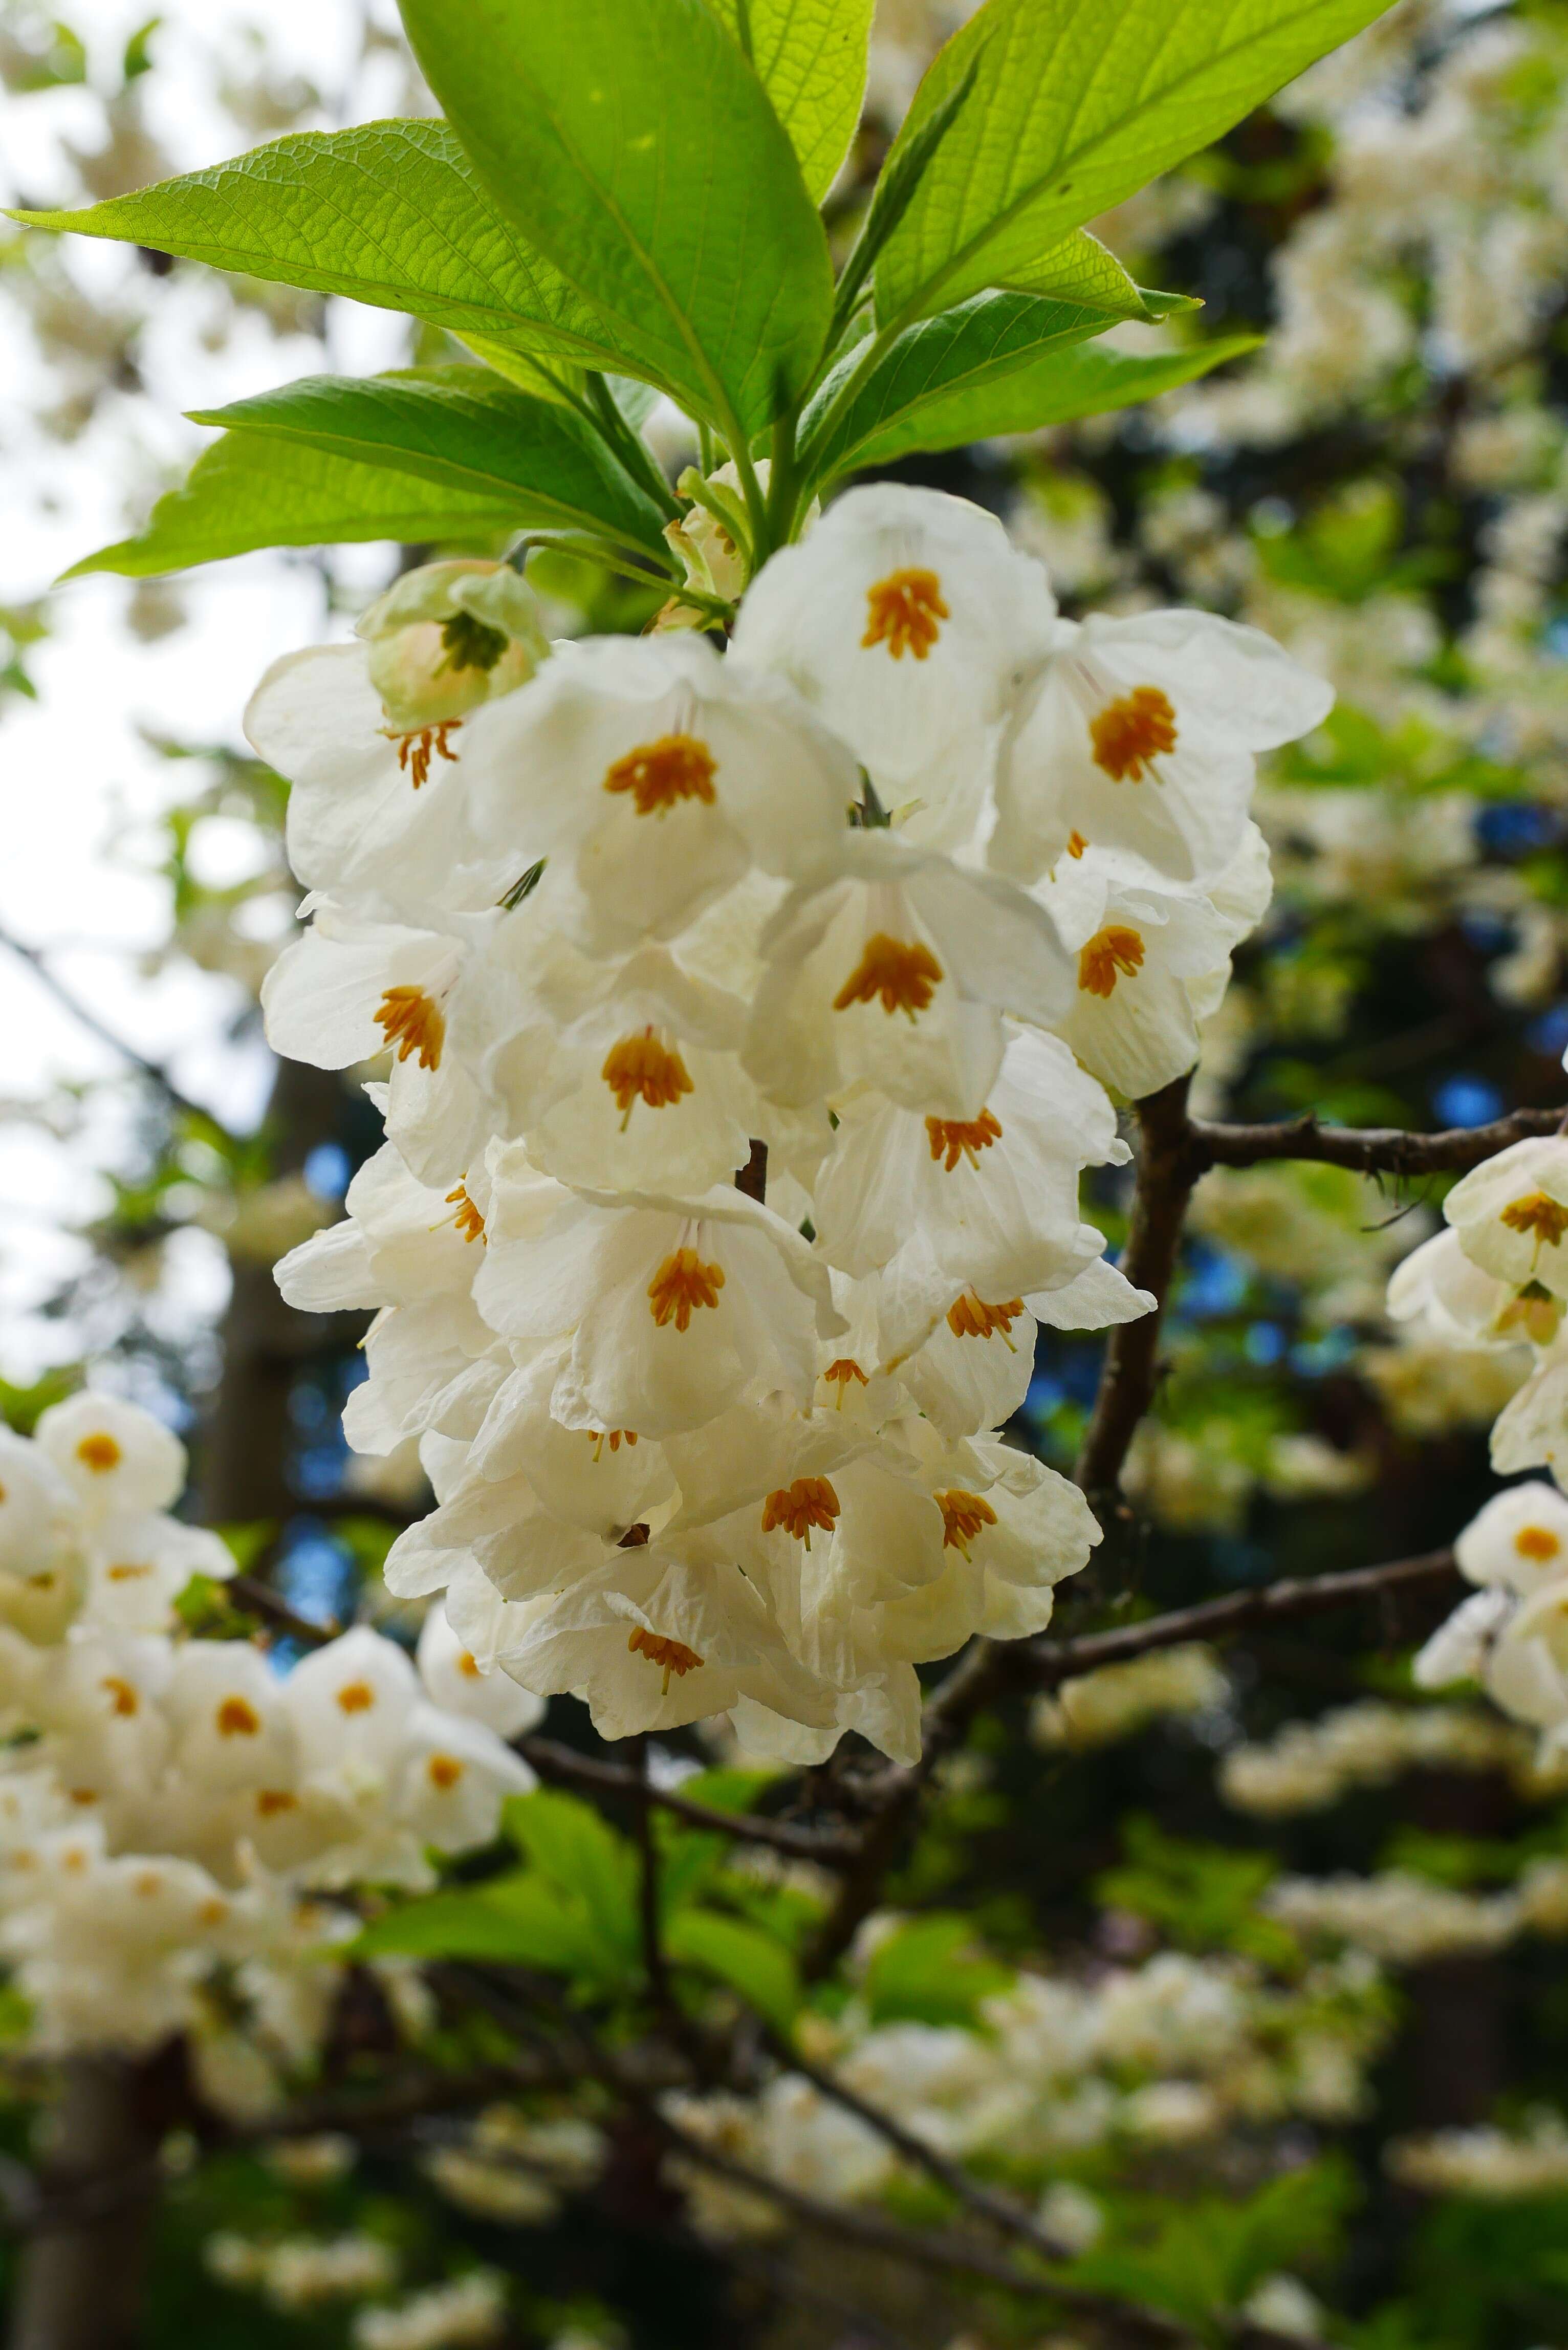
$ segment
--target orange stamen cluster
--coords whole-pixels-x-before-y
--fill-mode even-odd
[[[661,1263],[647,1288],[655,1324],[661,1328],[673,1320],[679,1333],[688,1330],[693,1310],[717,1307],[719,1291],[725,1285],[722,1267],[716,1263],[703,1263],[695,1249],[684,1247],[673,1251]]]
[[[1560,1538],[1548,1528],[1532,1523],[1521,1528],[1514,1537],[1514,1547],[1518,1555],[1537,1563],[1545,1563],[1557,1556],[1562,1549]]]
[[[292,1792],[286,1790],[261,1789],[256,1795],[256,1808],[258,1815],[264,1818],[275,1816],[297,1808],[297,1798]]]
[[[215,1724],[221,1736],[255,1736],[262,1728],[261,1718],[247,1700],[239,1695],[231,1695],[223,1700],[216,1711]]]
[[[369,1684],[363,1681],[356,1681],[343,1686],[337,1693],[337,1701],[341,1711],[348,1716],[371,1710],[375,1702],[374,1692]]]
[[[1175,712],[1167,695],[1158,688],[1140,685],[1125,696],[1110,702],[1089,723],[1094,762],[1114,781],[1140,781],[1152,771],[1152,760],[1175,749],[1178,737]]]
[[[120,1676],[111,1675],[104,1677],[100,1685],[109,1694],[111,1700],[111,1710],[115,1715],[123,1718],[134,1717],[140,1710],[139,1695],[133,1684]]]
[[[761,1529],[765,1534],[781,1527],[810,1551],[812,1526],[831,1534],[842,1506],[830,1481],[817,1476],[796,1479],[788,1487],[774,1490],[764,1498]]]
[[[629,1447],[635,1447],[639,1440],[636,1431],[615,1429],[607,1431],[589,1430],[582,1432],[593,1440],[595,1462],[600,1459],[604,1446],[607,1440],[612,1455],[618,1451],[623,1441]]]
[[[958,1548],[967,1559],[970,1555],[969,1545],[984,1527],[997,1523],[996,1513],[981,1496],[961,1489],[935,1492],[932,1497],[941,1512],[944,1527],[944,1546]]]
[[[908,650],[917,660],[925,660],[940,634],[940,622],[950,617],[937,574],[927,568],[912,567],[897,570],[867,589],[868,623],[861,641],[863,650],[885,643],[891,658],[899,661]]]
[[[116,1439],[106,1431],[96,1431],[82,1437],[76,1448],[76,1456],[93,1473],[105,1473],[118,1466],[122,1457],[121,1448]]]
[[[1119,975],[1135,976],[1144,962],[1146,951],[1140,932],[1124,926],[1109,926],[1099,931],[1080,950],[1077,987],[1101,999],[1109,999],[1116,988]]]
[[[421,1067],[434,1069],[440,1066],[445,1034],[444,1018],[437,1003],[421,988],[403,985],[387,989],[373,1016],[389,1046],[395,1046],[400,1063],[417,1052]]]
[[[651,1025],[641,1034],[626,1037],[611,1047],[599,1073],[610,1089],[622,1114],[621,1129],[624,1133],[638,1098],[653,1110],[673,1105],[693,1090],[693,1083],[679,1051],[665,1046],[655,1035]]]
[[[1537,1254],[1542,1245],[1555,1247],[1560,1243],[1568,1229],[1568,1207],[1540,1191],[1513,1201],[1501,1211],[1501,1222],[1517,1232],[1535,1234]]]
[[[945,1171],[954,1172],[961,1158],[967,1158],[971,1167],[978,1167],[980,1151],[990,1148],[1002,1134],[1002,1127],[989,1108],[982,1109],[978,1120],[950,1120],[928,1115],[925,1121],[932,1160],[943,1160]]]
[[[840,1357],[835,1359],[822,1374],[824,1380],[836,1388],[836,1407],[841,1409],[845,1395],[850,1383],[856,1382],[864,1387],[870,1385],[867,1376],[855,1359],[850,1357]]]
[[[452,1221],[467,1243],[480,1239],[487,1243],[483,1216],[466,1190],[465,1183],[460,1181],[453,1191],[445,1195],[446,1202],[454,1206],[455,1213]]]
[[[941,966],[922,941],[905,942],[879,931],[867,938],[859,963],[835,996],[833,1009],[840,1012],[857,1003],[870,1003],[878,998],[887,1014],[902,1010],[912,1023],[917,1014],[929,1007],[935,987],[944,977]]]
[[[427,1762],[427,1774],[432,1785],[440,1792],[450,1792],[462,1779],[464,1765],[455,1757],[441,1752],[431,1754]]]
[[[1012,1352],[1016,1350],[1010,1337],[1012,1322],[1024,1312],[1023,1299],[1016,1297],[1002,1303],[987,1303],[971,1289],[963,1294],[949,1310],[946,1317],[949,1327],[956,1336],[987,1339],[994,1333],[1000,1333]]]
[[[706,745],[695,737],[675,733],[635,748],[611,765],[604,779],[604,789],[610,794],[632,794],[637,815],[663,814],[680,803],[694,799],[710,806],[714,804],[716,764]]]
[[[1070,834],[1066,847],[1067,856],[1075,860],[1080,859],[1089,845],[1087,838],[1075,828]]]
[[[641,1654],[662,1669],[661,1696],[668,1694],[671,1674],[680,1677],[706,1661],[700,1654],[678,1640],[656,1634],[641,1627],[636,1627],[628,1639],[628,1652]]]
[[[455,763],[459,754],[450,747],[449,736],[463,722],[452,720],[399,735],[386,729],[387,738],[397,744],[399,770],[410,774],[413,788],[419,790],[429,777],[432,756],[438,755],[444,760]]]

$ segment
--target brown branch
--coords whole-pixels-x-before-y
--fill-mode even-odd
[[[822,2095],[839,2105],[883,2138],[908,2162],[919,2169],[977,2216],[984,2219],[1047,2260],[1059,2261],[1072,2258],[1071,2250],[1051,2237],[1026,2209],[972,2178],[964,2168],[827,2072],[816,2066],[776,2032],[765,2028],[763,2037],[780,2063],[809,2082]]]
[[[666,1810],[696,1826],[739,1840],[764,1846],[787,1856],[833,1866],[845,1866],[858,1856],[860,1839],[843,1829],[804,1827],[752,1814],[723,1812],[650,1783],[627,1766],[586,1756],[556,1742],[528,1733],[514,1742],[515,1749],[544,1780],[578,1785],[640,1805]]]
[[[1312,1578],[1291,1578],[1200,1603],[1124,1627],[1060,1641],[1032,1640],[1019,1643],[1002,1652],[1010,1673],[1019,1685],[1037,1690],[1054,1688],[1066,1679],[1189,1641],[1220,1639],[1281,1620],[1316,1615],[1366,1599],[1376,1599],[1441,1583],[1458,1572],[1452,1550],[1446,1548],[1410,1558]]]
[[[1279,1123],[1252,1125],[1191,1120],[1190,1147],[1199,1173],[1216,1166],[1247,1167],[1285,1159],[1333,1164],[1364,1173],[1405,1177],[1467,1171],[1515,1142],[1559,1133],[1565,1115],[1562,1109],[1523,1109],[1487,1125],[1421,1134],[1396,1128],[1321,1127],[1312,1114]]]
[[[1124,1461],[1137,1427],[1153,1401],[1158,1378],[1158,1348],[1164,1306],[1173,1274],[1189,1201],[1203,1167],[1195,1153],[1187,1107],[1190,1078],[1184,1076],[1136,1104],[1142,1140],[1127,1243],[1120,1267],[1130,1284],[1155,1294],[1156,1311],[1111,1329],[1093,1414],[1075,1471],[1075,1479],[1098,1511],[1104,1497],[1115,1495]]]
[[[1060,2276],[1032,2274],[986,2246],[947,2230],[923,2228],[919,2232],[865,2210],[826,2202],[717,2151],[653,2106],[647,2109],[649,2118],[681,2158],[772,2203],[820,2231],[917,2266],[975,2278],[1024,2297],[1049,2300],[1082,2317],[1112,2322],[1129,2334],[1135,2332],[1151,2344],[1189,2345],[1196,2340],[1189,2327],[1157,2310],[1075,2285]]]
[[[234,1606],[241,1611],[263,1618],[269,1627],[309,1647],[321,1647],[339,1637],[343,1627],[334,1621],[324,1622],[301,1616],[279,1595],[257,1577],[244,1573],[235,1575],[221,1586]]]

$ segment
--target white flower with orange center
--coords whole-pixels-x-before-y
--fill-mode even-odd
[[[935,491],[883,484],[854,489],[838,500],[799,544],[774,554],[753,581],[742,607],[734,642],[745,659],[785,675],[866,767],[886,805],[904,808],[912,836],[956,847],[969,840],[981,808],[995,739],[1020,680],[1044,658],[1054,638],[1055,605],[1044,569],[1012,546],[999,521],[978,506]]]
[[[754,672],[697,637],[587,639],[561,649],[528,687],[479,714],[467,728],[462,756],[478,837],[500,855],[508,847],[548,859],[552,886],[568,890],[560,913],[578,944],[594,954],[622,955],[643,938],[672,938],[753,867],[790,876],[833,840],[859,786],[855,763],[780,678]]]
[[[1129,1099],[1151,1094],[1195,1064],[1199,1049],[1199,1022],[1216,1005],[1228,978],[1231,948],[1263,916],[1272,887],[1266,852],[1256,827],[1247,824],[1231,862],[1209,890],[1165,881],[1140,861],[1092,848],[1034,893],[1049,906],[1077,967],[1074,1000],[1056,1030],[1092,1074]]]
[[[1467,1256],[1481,1270],[1518,1289],[1534,1284],[1556,1297],[1568,1299],[1568,1139],[1554,1136],[1520,1142],[1490,1158],[1461,1179],[1444,1201],[1444,1215]]]
[[[1023,697],[998,763],[996,827],[988,851],[997,868],[1030,879],[1089,847],[1131,852],[1173,880],[1201,879],[1223,868],[1232,854],[1251,798],[1256,754],[1311,732],[1332,707],[1333,691],[1262,633],[1201,612],[1164,611],[1061,624],[1054,648]]]
[[[508,1741],[534,1728],[545,1712],[545,1702],[496,1668],[492,1655],[473,1652],[453,1629],[444,1606],[438,1602],[429,1609],[421,1630],[416,1659],[420,1676],[432,1703],[445,1713],[478,1722]],[[496,1609],[505,1605],[496,1597]]]
[[[494,1128],[490,1108],[453,1039],[464,985],[482,990],[484,973],[474,954],[485,925],[475,924],[471,937],[358,917],[332,901],[322,901],[308,930],[273,965],[261,990],[268,1036],[275,1050],[317,1067],[344,1068],[391,1052],[386,1113],[389,1135],[421,1179],[450,1188]]]
[[[186,1454],[178,1438],[151,1414],[115,1396],[89,1390],[51,1407],[39,1417],[34,1433],[38,1451],[69,1487],[89,1527],[116,1513],[165,1511],[177,1498],[185,1480]]]
[[[537,1783],[531,1768],[509,1748],[498,1729],[474,1714],[463,1715],[422,1703],[414,1706],[404,1729],[400,1775],[392,1791],[391,1804],[397,1823],[422,1845],[448,1854],[488,1842],[496,1833],[502,1803],[507,1795],[530,1792]],[[524,1717],[537,1718],[538,1705],[513,1684],[513,1698],[524,1700]],[[496,1675],[498,1692],[507,1685]]]
[[[652,1194],[629,1194],[623,1205],[608,1193],[566,1201],[543,1226],[512,1237],[504,1169],[496,1175],[489,1247],[474,1289],[477,1304],[493,1327],[511,1340],[571,1339],[552,1392],[551,1413],[568,1428],[634,1430],[647,1439],[699,1428],[759,1381],[808,1401],[816,1378],[816,1340],[839,1326],[831,1305],[827,1265],[784,1220],[727,1184],[688,1201]]]
[[[965,870],[934,851],[914,848],[887,831],[848,831],[818,878],[791,893],[763,934],[764,972],[753,1003],[743,1062],[765,1096],[784,1106],[805,1105],[864,1083],[923,1113],[962,1122],[978,1119],[1001,1059],[1002,1011],[1047,1027],[1066,1011],[1074,972],[1050,913],[998,877]]]
[[[525,1486],[533,1503],[561,1522],[606,1540],[617,1540],[628,1527],[666,1510],[674,1498],[674,1481],[660,1445],[641,1430],[628,1427],[566,1425],[552,1415],[552,1399],[568,1367],[573,1341],[566,1336],[544,1341],[514,1339],[511,1346],[513,1367],[493,1395],[472,1441],[463,1475],[494,1485],[514,1480]]]
[[[1562,1324],[1564,1301],[1533,1280],[1519,1287],[1482,1269],[1465,1253],[1459,1232],[1449,1227],[1423,1243],[1395,1269],[1388,1284],[1386,1306],[1391,1321],[1409,1326],[1413,1334],[1459,1347],[1507,1348],[1527,1341],[1543,1348],[1551,1346]]]
[[[486,1251],[474,1239],[486,1239],[491,1176],[484,1158],[465,1169],[455,1196],[417,1181],[393,1147],[386,1144],[357,1170],[346,1198],[347,1217],[288,1253],[275,1270],[285,1300],[309,1313],[375,1308],[378,1315],[362,1345],[369,1376],[353,1389],[344,1411],[344,1433],[357,1451],[389,1452],[406,1439],[431,1431],[471,1436],[511,1365],[472,1300],[475,1279]],[[563,1196],[558,1186],[535,1179],[543,1215]]]
[[[743,1694],[799,1720],[825,1724],[833,1720],[834,1697],[792,1656],[759,1591],[733,1565],[697,1563],[668,1549],[648,1544],[616,1555],[612,1562],[530,1609],[499,1662],[527,1687],[545,1692],[570,1690],[586,1698],[596,1728],[607,1739],[671,1728],[731,1708]]]
[[[507,1130],[521,1135],[538,1168],[584,1188],[701,1191],[743,1167],[757,1124],[757,1093],[737,1060],[745,1011],[741,998],[688,972],[665,947],[649,943],[618,964],[594,962],[546,933],[515,954],[518,997],[481,1065],[485,1088],[500,1102]]]
[[[1106,1094],[1056,1038],[1021,1031],[1009,1041],[1002,1067],[977,1117],[959,1122],[923,1115],[867,1092],[843,1103],[832,1147],[817,1176],[814,1192],[818,1243],[832,1263],[855,1277],[883,1272],[877,1312],[879,1365],[894,1364],[914,1350],[961,1299],[1001,1304],[1068,1283],[1101,1253],[1102,1238],[1079,1215],[1079,1180],[1085,1166],[1126,1161]]]
[[[1549,1584],[1560,1583],[1568,1590],[1568,1501],[1551,1484],[1534,1479],[1494,1495],[1455,1541],[1455,1555],[1461,1571],[1474,1584],[1503,1586],[1525,1596]]]

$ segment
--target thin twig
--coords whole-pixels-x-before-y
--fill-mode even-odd
[[[262,1617],[273,1628],[308,1647],[322,1647],[339,1637],[343,1627],[334,1620],[322,1621],[303,1617],[265,1583],[248,1574],[236,1574],[223,1587],[233,1605],[244,1612]]]
[[[54,972],[44,951],[19,939],[5,928],[0,928],[0,945],[26,964],[47,992],[81,1026],[160,1090],[171,1106],[184,1115],[202,1122],[232,1139],[222,1121],[211,1110],[195,1102],[181,1089],[164,1066],[143,1054],[82,1002]]]
[[[1396,1128],[1321,1127],[1313,1114],[1272,1124],[1250,1125],[1194,1120],[1189,1125],[1190,1148],[1199,1173],[1213,1166],[1243,1167],[1291,1159],[1333,1164],[1364,1173],[1404,1177],[1468,1170],[1521,1140],[1557,1134],[1563,1112],[1558,1109],[1522,1109],[1487,1125],[1421,1134]]]

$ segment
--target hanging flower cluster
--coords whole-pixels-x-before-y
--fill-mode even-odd
[[[1534,1367],[1493,1425],[1491,1464],[1503,1474],[1542,1465],[1561,1475],[1568,1419],[1568,1336],[1562,1327],[1568,1299],[1568,1137],[1550,1136],[1506,1148],[1461,1179],[1443,1204],[1448,1229],[1425,1243],[1397,1270],[1389,1287],[1389,1314],[1430,1336],[1500,1350],[1528,1344]],[[1503,1711],[1541,1731],[1540,1766],[1558,1770],[1568,1754],[1568,1504],[1554,1484],[1532,1478],[1495,1495],[1459,1536],[1454,1547],[1460,1571],[1480,1587],[1432,1636],[1416,1661],[1417,1679],[1427,1688],[1477,1679]]]
[[[313,2048],[328,2016],[336,1978],[320,1950],[357,1930],[355,1917],[311,1896],[362,1880],[419,1887],[434,1880],[428,1853],[458,1851],[493,1837],[504,1794],[532,1786],[532,1773],[504,1742],[536,1715],[535,1703],[507,1680],[485,1681],[438,1614],[422,1635],[418,1669],[395,1642],[360,1627],[316,1651],[286,1676],[251,1642],[181,1638],[171,1603],[194,1574],[227,1577],[234,1562],[218,1537],[167,1515],[185,1480],[183,1446],[151,1415],[112,1396],[86,1392],[43,1413],[32,1440],[0,1429],[0,1713],[8,1740],[0,1773],[0,1945],[33,2012],[36,2046],[140,2050],[186,2028],[214,2099],[247,2098],[273,2063],[297,2061]]]
[[[386,1576],[402,1596],[439,1592],[467,1650],[537,1692],[578,1691],[610,1737],[728,1711],[750,1751],[818,1760],[848,1727],[905,1761],[919,1752],[919,1665],[981,1633],[1018,1638],[1048,1622],[1054,1583],[1083,1566],[1099,1531],[1075,1487],[997,1439],[1028,1388],[1036,1326],[1096,1329],[1148,1310],[1078,1212],[1083,1170],[1126,1159],[1107,1088],[1137,1097],[1184,1071],[1271,884],[1249,808],[1257,754],[1315,725],[1330,692],[1258,633],[1197,612],[1062,621],[1044,573],[981,509],[932,492],[880,485],[852,491],[750,584],[728,650],[691,629],[545,646],[514,576],[475,566],[411,575],[365,618],[359,645],[308,650],[275,666],[251,705],[251,741],[293,783],[288,843],[314,920],[265,991],[273,1044],[319,1066],[349,1066],[392,1047],[389,1081],[373,1087],[389,1140],[350,1186],[348,1220],[285,1259],[279,1282],[296,1306],[379,1308],[345,1425],[351,1444],[381,1452],[417,1434],[440,1506],[393,1546]]]

